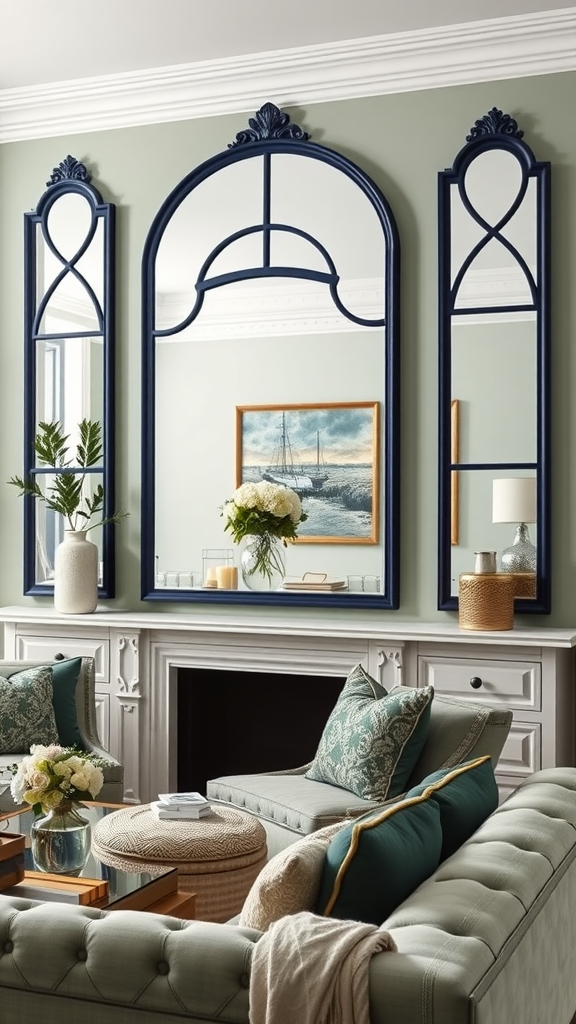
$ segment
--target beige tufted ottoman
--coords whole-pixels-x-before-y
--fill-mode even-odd
[[[94,852],[102,862],[126,870],[154,872],[159,866],[179,868],[179,890],[196,893],[196,916],[199,920],[225,922],[240,911],[247,893],[267,858],[266,833],[260,822],[253,816],[235,809],[217,808],[211,816],[196,820],[158,820],[148,805],[138,805],[113,812],[100,821],[93,830],[92,844]]]

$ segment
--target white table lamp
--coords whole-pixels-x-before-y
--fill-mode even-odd
[[[512,545],[501,552],[501,572],[536,573],[536,548],[531,542],[527,523],[536,523],[536,477],[521,477],[519,478],[505,478],[493,480],[493,510],[492,519],[494,523],[517,523],[516,534]]]

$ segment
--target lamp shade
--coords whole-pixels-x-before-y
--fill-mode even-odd
[[[505,478],[493,480],[493,508],[492,519],[494,523],[531,523],[536,522],[536,477],[523,477],[521,478]]]

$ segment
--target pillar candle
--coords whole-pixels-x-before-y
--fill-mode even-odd
[[[217,587],[217,577],[216,573],[217,571],[215,567],[208,567],[206,571],[206,576],[205,585],[208,587]]]
[[[237,589],[238,580],[237,567],[224,565],[216,567],[216,576],[218,588],[225,589]]]

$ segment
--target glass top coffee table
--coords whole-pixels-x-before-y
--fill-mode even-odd
[[[92,902],[91,906],[106,910],[125,909],[145,910],[190,919],[194,917],[194,894],[178,892],[178,872],[177,868],[160,866],[152,872],[127,870],[103,863],[92,851],[78,877],[107,881],[107,893]],[[30,830],[34,817],[31,809],[12,812],[0,818],[0,831],[16,832],[26,835],[25,871],[34,874],[34,884],[41,885],[42,873],[35,870],[29,843]],[[82,815],[90,821],[92,828],[106,816],[126,805],[88,802],[82,805]],[[31,896],[31,888],[24,890],[26,879],[20,884],[27,898],[43,899],[48,897],[39,894]],[[46,876],[46,889],[52,889],[49,880],[56,876]],[[49,898],[58,900],[56,890]],[[10,894],[15,896],[17,887],[13,887]]]

